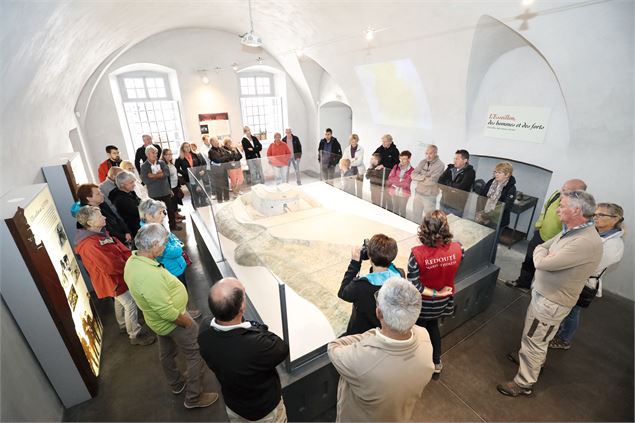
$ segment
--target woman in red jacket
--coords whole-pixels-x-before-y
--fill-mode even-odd
[[[411,176],[414,169],[410,164],[411,153],[405,149],[399,155],[399,163],[394,166],[390,172],[387,185],[389,188],[388,192],[392,201],[393,207],[391,211],[405,218],[406,216],[406,206],[411,193],[410,186],[412,181]]]
[[[413,248],[408,263],[408,278],[422,294],[422,306],[417,325],[424,327],[428,330],[433,347],[433,359],[436,374],[440,373],[443,367],[440,359],[441,351],[441,339],[438,324],[438,319],[443,316],[453,315],[454,311],[454,303],[452,295],[454,291],[454,279],[462,258],[462,246],[457,242],[452,242],[453,235],[450,231],[446,215],[443,211],[435,210],[425,216],[418,230],[418,236],[422,245]]]
[[[136,305],[123,278],[124,267],[131,254],[127,247],[115,237],[111,237],[105,229],[106,221],[99,208],[94,206],[82,206],[75,217],[83,229],[78,229],[76,237],[76,248],[90,276],[93,287],[98,298],[112,297],[115,301],[115,315],[121,328],[125,327],[132,345],[150,345],[157,339],[152,335],[145,334],[138,322]]]

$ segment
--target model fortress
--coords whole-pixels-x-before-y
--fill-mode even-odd
[[[336,337],[344,333],[350,315],[351,305],[341,300],[337,296],[341,281],[350,261],[351,248],[375,233],[384,233],[398,242],[399,252],[394,264],[399,268],[406,269],[411,248],[420,244],[416,235],[417,225],[335,189],[318,191],[320,199],[324,194],[324,203],[333,207],[326,207],[306,192],[302,189],[284,184],[277,186],[256,185],[250,192],[216,210],[216,224],[221,237],[231,241],[232,251],[225,250],[239,266],[263,268],[272,273],[300,296],[315,305],[328,320]],[[474,222],[452,216],[450,225],[456,239],[467,250],[493,231]],[[368,273],[368,262],[364,262],[361,274]],[[240,279],[240,269],[234,269]]]

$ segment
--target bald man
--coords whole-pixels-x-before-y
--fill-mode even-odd
[[[230,422],[260,421],[287,422],[286,411],[282,397],[280,379],[275,367],[289,355],[289,347],[281,338],[269,331],[267,325],[251,321],[245,321],[243,317],[246,309],[246,296],[245,289],[241,282],[234,278],[224,278],[211,287],[209,295],[209,305],[214,317],[208,327],[201,332],[198,339],[201,355],[220,383]]]
[[[509,286],[524,289],[530,289],[535,272],[535,268],[533,258],[533,254],[536,247],[552,238],[562,231],[563,227],[557,212],[559,206],[562,193],[572,191],[586,191],[587,187],[586,183],[580,179],[572,179],[565,182],[559,191],[554,192],[545,203],[543,210],[535,225],[535,231],[532,238],[529,243],[524,261],[521,268],[521,272],[518,279],[504,282]]]

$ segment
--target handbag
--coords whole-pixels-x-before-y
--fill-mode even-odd
[[[599,285],[599,280],[603,273],[605,272],[606,268],[597,276],[591,276],[590,279],[595,279],[596,281],[595,288],[591,288],[585,284],[581,293],[579,297],[576,305],[582,308],[588,308],[590,304],[597,294]]]
[[[185,261],[187,266],[191,265],[192,263],[192,261],[188,254],[184,249],[182,252],[182,255]]]

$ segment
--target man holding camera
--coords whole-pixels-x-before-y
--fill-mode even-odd
[[[392,277],[404,276],[403,270],[396,268],[392,262],[397,255],[398,250],[397,243],[394,239],[382,234],[376,234],[369,240],[365,240],[362,246],[353,247],[349,266],[345,274],[338,293],[338,297],[353,304],[352,312],[345,335],[361,334],[370,329],[379,327],[379,321],[376,315],[376,304],[374,296],[386,280]],[[358,277],[361,267],[361,261],[370,259],[372,272],[362,277]]]
[[[246,298],[245,289],[241,282],[234,278],[223,278],[211,287],[209,297],[209,305],[214,317],[208,327],[199,334],[198,340],[202,357],[220,382],[228,416],[231,422],[259,421],[276,422],[287,422],[286,411],[282,396],[280,379],[275,367],[289,355],[289,347],[281,338],[269,331],[266,325],[256,322],[242,320],[246,307]]]

